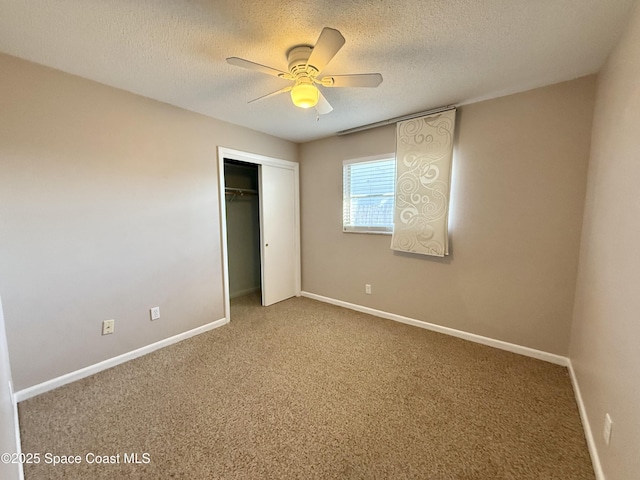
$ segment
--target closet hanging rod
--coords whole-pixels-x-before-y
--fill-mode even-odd
[[[230,187],[226,187],[225,190],[225,194],[240,195],[257,195],[259,191],[252,189],[234,188]]]

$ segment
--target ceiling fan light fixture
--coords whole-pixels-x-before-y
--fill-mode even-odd
[[[308,109],[314,106],[319,115],[329,114],[333,109],[318,87],[377,87],[382,81],[382,75],[378,73],[335,75],[318,77],[346,42],[340,31],[332,28],[324,27],[315,45],[297,45],[287,50],[288,72],[280,70],[237,57],[230,57],[226,59],[229,64],[291,81],[290,85],[268,94],[249,101],[248,103],[272,97],[286,92],[290,92],[292,103],[299,108]]]
[[[291,91],[291,98],[294,105],[304,109],[314,107],[318,103],[319,97],[319,89],[310,81],[312,80],[305,81],[301,79],[302,81],[297,82]]]

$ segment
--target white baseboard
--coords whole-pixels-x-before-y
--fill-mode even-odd
[[[15,393],[16,402],[20,402],[67,384],[81,379],[136,358],[189,338],[224,325],[228,323],[228,319],[224,318],[213,322],[165,339],[129,352],[100,362],[66,374],[61,376],[21,390]]]
[[[596,480],[605,480],[605,477],[599,457],[594,438],[588,418],[575,372],[571,361],[569,358],[568,368],[576,399],[577,404],[585,435],[594,470],[596,476]]]
[[[407,324],[481,344],[518,354],[549,362],[555,364],[565,366],[569,366],[569,359],[562,356],[486,337],[463,331],[458,330],[395,314],[378,310],[371,308],[303,291],[302,296],[375,316]]]

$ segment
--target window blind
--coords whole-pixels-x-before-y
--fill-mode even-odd
[[[393,232],[395,169],[395,158],[389,158],[381,160],[357,162],[345,162],[343,169],[343,230],[350,232],[371,232],[376,233]]]

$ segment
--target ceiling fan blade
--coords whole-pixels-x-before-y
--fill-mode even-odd
[[[319,92],[319,97],[318,102],[315,107],[316,111],[321,115],[327,114],[331,112],[333,108],[326,99],[323,95],[322,92]]]
[[[268,98],[279,94],[288,92],[292,90],[293,86],[294,85],[286,87],[285,87],[279,90],[265,95],[249,101],[248,103],[252,103],[256,101]]]
[[[323,70],[329,62],[343,46],[345,42],[344,38],[338,30],[326,27],[322,31],[313,49],[307,62],[307,66],[312,66],[319,72]]]
[[[318,80],[324,87],[371,87],[371,88],[379,86],[383,80],[382,75],[378,73],[372,74],[337,75],[324,77]]]
[[[253,62],[237,57],[230,57],[226,59],[229,64],[243,68],[279,77],[279,78],[292,79],[294,78],[289,74],[276,69]]]

